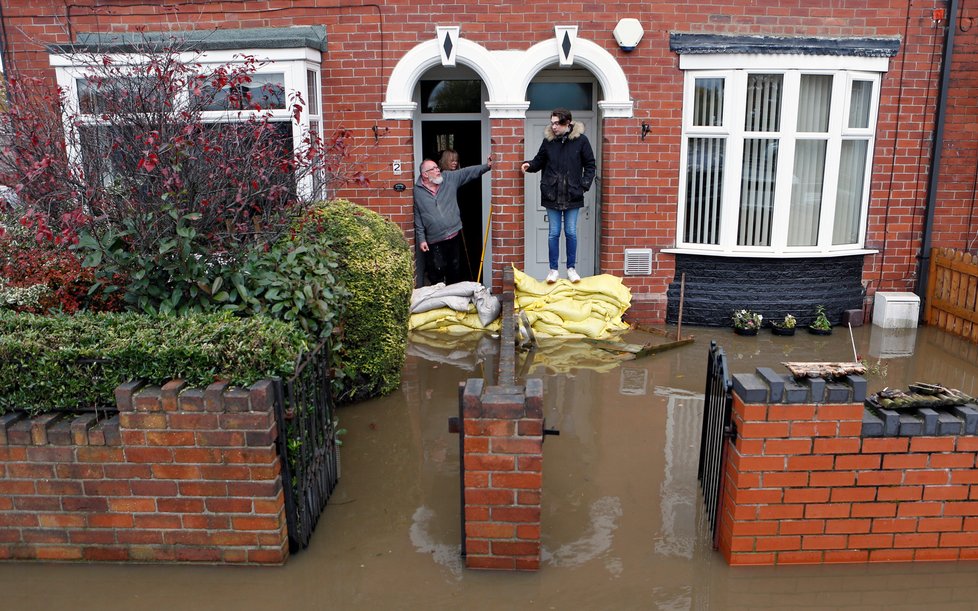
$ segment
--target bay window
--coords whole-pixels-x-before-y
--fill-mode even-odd
[[[748,256],[811,256],[855,253],[863,249],[880,82],[885,59],[858,57],[816,57],[801,55],[684,55],[685,82],[677,242],[677,251]]]

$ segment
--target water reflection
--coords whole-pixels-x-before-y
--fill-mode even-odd
[[[698,329],[696,343],[651,357],[589,368],[587,354],[563,360],[564,371],[535,360],[526,373],[544,379],[546,424],[562,431],[545,442],[542,532],[545,562],[537,574],[464,571],[458,555],[460,536],[458,437],[448,432],[447,418],[457,414],[459,381],[490,373],[497,353],[494,345],[475,338],[424,338],[411,345],[400,390],[387,397],[339,410],[344,429],[343,477],[307,550],[279,569],[11,564],[0,565],[2,609],[460,609],[540,608],[549,609],[853,609],[974,609],[978,598],[978,563],[729,568],[710,546],[695,478],[708,340],[715,337],[726,350],[732,370],[742,374],[763,366],[784,372],[781,361],[852,360],[848,331],[839,329],[830,337],[735,336],[729,329]],[[879,357],[887,376],[869,375],[869,392],[917,381],[937,382],[978,396],[978,347],[929,328],[918,329],[911,357]],[[853,329],[857,352],[877,358],[871,350],[872,327]]]

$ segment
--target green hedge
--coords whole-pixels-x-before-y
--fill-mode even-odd
[[[345,199],[317,204],[313,217],[319,221],[305,225],[312,238],[326,245],[339,255],[336,276],[349,293],[342,316],[343,335],[338,357],[340,366],[347,375],[340,382],[336,400],[346,403],[388,393],[398,388],[405,356],[410,300],[414,282],[413,257],[402,231],[398,226],[378,214]]]
[[[203,387],[219,379],[241,387],[272,376],[286,377],[293,373],[297,357],[310,348],[308,336],[296,325],[261,317],[239,318],[230,313],[188,315],[179,317],[133,314],[78,314],[71,316],[41,316],[0,312],[0,413],[21,408],[33,414],[53,409],[69,409],[114,406],[114,387],[136,378],[158,385],[175,378],[186,380],[189,385]]]

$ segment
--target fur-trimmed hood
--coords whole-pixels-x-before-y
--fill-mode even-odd
[[[571,128],[566,137],[570,140],[578,139],[585,131],[584,123],[575,121],[571,123]],[[551,141],[555,140],[558,136],[553,132],[551,124],[544,129],[544,136],[546,140]]]

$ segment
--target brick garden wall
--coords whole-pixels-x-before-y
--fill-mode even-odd
[[[550,3],[486,3],[422,4],[400,0],[364,5],[339,4],[326,0],[271,0],[261,3],[188,1],[75,3],[67,7],[59,0],[35,0],[29,3],[4,1],[8,70],[40,71],[52,75],[42,44],[69,41],[79,32],[118,31],[154,23],[154,29],[283,27],[293,25],[326,25],[329,46],[322,65],[324,119],[327,131],[344,126],[356,137],[372,184],[342,193],[398,223],[413,238],[411,189],[398,193],[391,188],[398,182],[410,183],[415,167],[413,121],[384,121],[381,108],[391,71],[408,50],[435,37],[435,25],[460,25],[462,36],[490,50],[523,49],[554,38],[554,24],[578,25],[578,36],[603,46],[623,68],[635,106],[633,118],[603,119],[601,146],[600,270],[623,276],[625,248],[652,248],[656,251],[653,275],[624,277],[633,295],[632,317],[647,323],[665,319],[666,290],[675,273],[675,257],[659,250],[675,246],[681,134],[683,76],[675,53],[669,50],[669,32],[804,36],[900,37],[901,48],[883,77],[865,246],[881,253],[866,256],[862,274],[870,290],[910,290],[914,285],[933,131],[944,24],[934,20],[934,8],[947,7],[947,0],[919,4],[904,0],[822,3],[805,0],[719,0],[706,4],[680,4],[670,1],[562,5],[558,13]],[[958,33],[952,108],[942,205],[954,216],[938,214],[939,245],[961,245],[974,237],[976,203],[974,198],[975,150],[973,57],[978,29]],[[490,176],[494,209],[492,233],[494,291],[499,289],[499,270],[524,260],[524,185],[517,163],[525,156],[522,119],[492,119],[489,136],[492,150],[502,155]],[[630,53],[619,50],[611,32],[622,15],[641,20],[646,34],[638,47]],[[396,159],[412,172],[394,176],[390,164]],[[643,121],[652,128],[645,140],[639,136]],[[373,126],[387,135],[374,143]]]
[[[978,471],[976,467],[978,411],[968,407],[940,417],[888,417],[886,423],[864,412],[865,381],[854,380],[854,385],[813,383],[799,386],[788,380],[781,386],[770,369],[763,376],[736,376],[733,412],[738,437],[729,449],[720,519],[720,549],[731,565],[954,560],[978,559]],[[775,380],[774,386],[758,383],[758,379]]]
[[[189,389],[176,380],[160,388],[126,384],[115,391],[119,414],[98,420],[94,413],[77,416],[53,413],[30,419],[13,412],[0,417],[0,560],[187,562],[246,564],[282,564],[289,554],[279,458],[274,444],[277,433],[271,382],[260,382],[247,389],[233,389],[221,382],[202,389]]]

